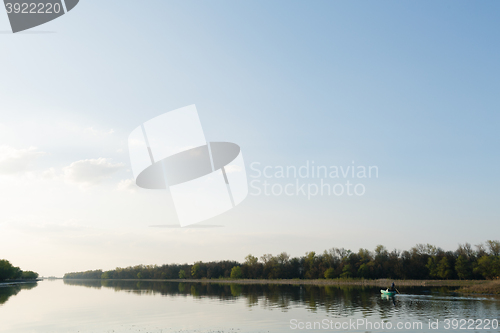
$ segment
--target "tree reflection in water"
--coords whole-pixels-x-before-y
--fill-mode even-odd
[[[21,290],[28,290],[33,288],[37,286],[37,285],[36,281],[35,283],[25,283],[10,285],[6,285],[0,286],[0,306],[7,302],[10,297],[13,296],[17,295]]]
[[[81,286],[92,288],[111,288],[115,290],[143,295],[190,296],[197,298],[214,298],[227,302],[231,302],[237,299],[244,299],[249,308],[260,304],[265,307],[272,308],[279,308],[285,311],[298,304],[304,305],[310,310],[315,312],[319,309],[344,315],[350,315],[354,310],[355,306],[362,306],[368,308],[374,305],[371,297],[375,288],[367,288],[356,286],[325,286],[303,285],[255,284],[238,284],[175,282],[108,280],[87,280],[65,279],[64,283],[68,285]]]
[[[339,318],[351,317],[358,313],[365,317],[375,316],[385,319],[389,319],[401,313],[410,313],[420,319],[426,321],[430,313],[436,314],[441,312],[452,304],[456,312],[466,314],[472,307],[482,311],[491,306],[500,312],[500,302],[478,302],[475,298],[458,297],[451,289],[420,287],[410,287],[400,288],[403,294],[395,297],[381,297],[380,287],[370,287],[342,285],[319,286],[314,285],[258,284],[219,283],[167,282],[140,280],[85,280],[67,279],[63,282],[68,285],[81,286],[92,288],[111,288],[117,291],[127,292],[142,295],[182,296],[198,299],[209,298],[228,303],[243,302],[249,308],[257,306],[269,309],[279,309],[285,312],[293,308],[301,307],[315,313],[326,312],[329,316]]]

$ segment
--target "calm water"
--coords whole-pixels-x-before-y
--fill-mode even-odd
[[[445,289],[413,288],[399,288],[402,294],[392,298],[380,296],[379,288],[258,285],[234,285],[116,281],[46,281],[37,284],[12,287],[0,287],[0,332],[152,332],[197,332],[336,332],[430,332],[500,332],[495,320],[487,329],[475,319],[500,320],[500,298],[487,296],[479,297],[463,297]],[[429,329],[429,319],[434,325],[438,320],[438,329]],[[305,329],[309,325],[314,326],[316,322],[316,329]],[[455,319],[464,321],[450,321]]]

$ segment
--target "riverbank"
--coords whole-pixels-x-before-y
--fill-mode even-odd
[[[10,280],[0,281],[0,287],[3,286],[7,286],[19,284],[35,283],[42,280],[43,279],[19,279],[15,280]]]
[[[257,284],[276,284],[299,285],[342,285],[365,286],[388,287],[394,282],[396,286],[407,286],[412,287],[416,286],[453,287],[470,286],[484,282],[479,280],[401,280],[379,279],[375,280],[353,279],[327,279],[305,280],[295,279],[287,280],[243,279],[215,279],[211,280],[205,279],[188,279],[180,280],[177,279],[173,280],[164,280],[164,281],[211,283],[220,283]]]
[[[458,292],[468,294],[489,294],[500,295],[500,280],[496,280],[490,281],[492,280],[488,281],[484,281],[484,283],[468,286],[461,287],[458,291]]]
[[[177,282],[225,284],[265,284],[288,285],[345,285],[360,286],[389,287],[393,281],[397,287],[402,286],[415,287],[419,286],[438,287],[466,287],[484,284],[487,281],[481,280],[402,280],[380,279],[375,280],[353,279],[320,279],[312,280],[290,279],[269,280],[267,279],[102,279],[102,281],[122,281],[165,282]],[[95,279],[63,279],[68,281],[75,280],[97,280]]]

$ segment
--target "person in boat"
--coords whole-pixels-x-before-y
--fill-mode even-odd
[[[393,282],[390,288],[388,288],[388,291],[395,292],[396,290],[394,282]]]

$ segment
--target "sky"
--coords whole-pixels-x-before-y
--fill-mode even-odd
[[[378,243],[392,249],[407,250],[418,243],[430,243],[449,251],[466,242],[478,244],[499,235],[499,143],[500,31],[499,2],[435,1],[402,2],[336,1],[110,1],[81,0],[77,7],[62,17],[24,32],[12,34],[6,12],[0,13],[0,256],[25,270],[35,270],[43,276],[62,276],[65,272],[122,267],[140,264],[186,263],[227,259],[243,261],[246,255],[278,254],[285,251],[295,257],[336,247],[374,249]],[[248,197],[232,210],[201,223],[202,228],[159,228],[150,226],[179,224],[169,191],[137,188],[131,169],[127,141],[131,131],[153,117],[195,103],[207,140],[234,142],[241,147],[250,186]],[[266,180],[277,189],[288,184],[320,184],[320,178],[265,178],[259,171],[306,165],[346,168],[375,166],[379,173],[371,178],[327,178],[327,184],[363,184],[363,195],[264,195],[262,185]]]

